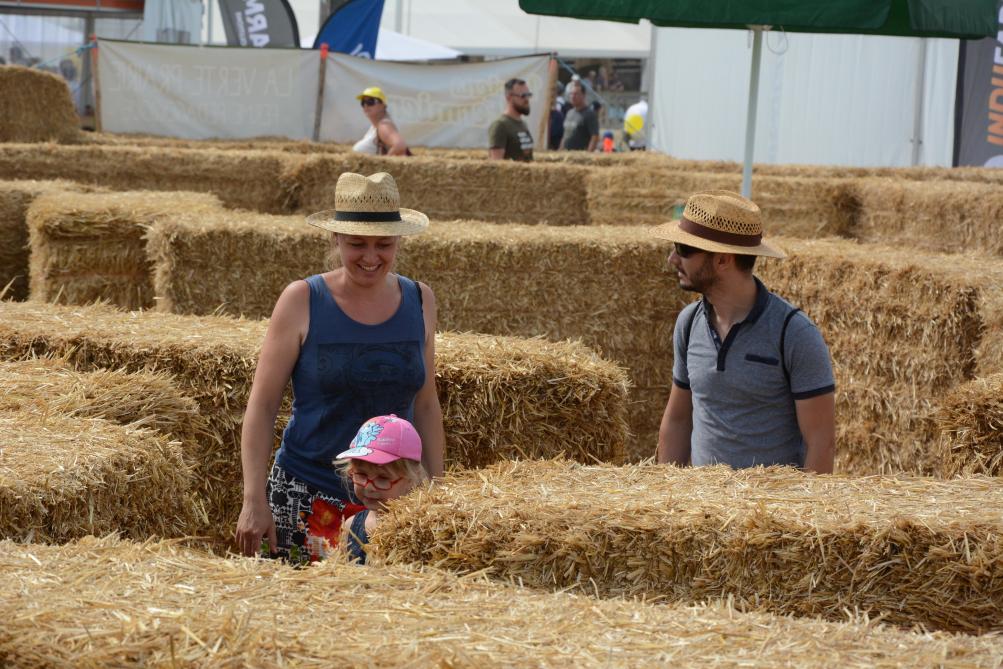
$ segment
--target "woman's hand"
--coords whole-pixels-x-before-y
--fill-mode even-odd
[[[270,507],[263,497],[250,500],[245,499],[238,520],[236,534],[236,543],[242,555],[250,557],[256,555],[260,547],[262,538],[267,538],[270,552],[274,552],[277,544],[277,538],[274,520]]]

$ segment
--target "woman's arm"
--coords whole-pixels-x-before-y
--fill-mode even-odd
[[[243,421],[241,440],[241,457],[244,489],[243,504],[236,530],[237,547],[243,555],[250,556],[256,554],[262,538],[267,537],[271,548],[276,546],[276,535],[274,522],[265,492],[268,464],[272,453],[275,421],[283,396],[309,325],[309,286],[301,280],[287,286],[276,303],[261,349]]]
[[[425,383],[415,398],[414,424],[422,440],[422,462],[427,472],[434,478],[443,475],[445,442],[442,413],[437,393],[435,377],[435,332],[437,324],[437,311],[434,293],[427,285],[419,283],[419,288],[422,292],[423,310],[425,325],[425,343],[424,358],[426,373]]]
[[[406,154],[408,148],[405,140],[393,122],[388,119],[382,119],[377,126],[377,131],[380,141],[388,147],[387,155],[393,156]]]

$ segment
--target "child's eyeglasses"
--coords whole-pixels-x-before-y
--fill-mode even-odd
[[[674,247],[676,254],[685,259],[697,253],[703,252],[703,250],[692,246],[680,243],[674,243]]]
[[[361,99],[361,107],[365,107],[374,105],[381,101],[379,99],[366,97]]]
[[[364,488],[372,483],[373,488],[379,491],[385,491],[390,489],[397,483],[401,481],[405,477],[401,477],[392,480],[386,477],[379,476],[371,478],[358,472],[352,472],[350,476],[354,484]]]

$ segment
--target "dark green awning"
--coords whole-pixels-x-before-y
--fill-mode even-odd
[[[636,22],[641,19],[650,19],[655,25],[667,27],[722,28],[746,29],[751,25],[766,25],[793,32],[870,34],[900,36],[979,38],[997,35],[999,0],[519,0],[520,6],[526,13],[580,18]]]

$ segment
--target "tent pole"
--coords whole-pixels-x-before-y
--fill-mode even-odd
[[[755,135],[757,108],[759,85],[763,26],[749,26],[753,33],[753,48],[750,77],[750,84],[748,102],[744,160],[741,195],[751,199],[751,182]]]
[[[917,81],[914,102],[914,124],[913,128],[911,166],[919,165],[922,145],[923,129],[923,122],[927,53],[928,40],[920,37],[920,46],[917,61]]]

